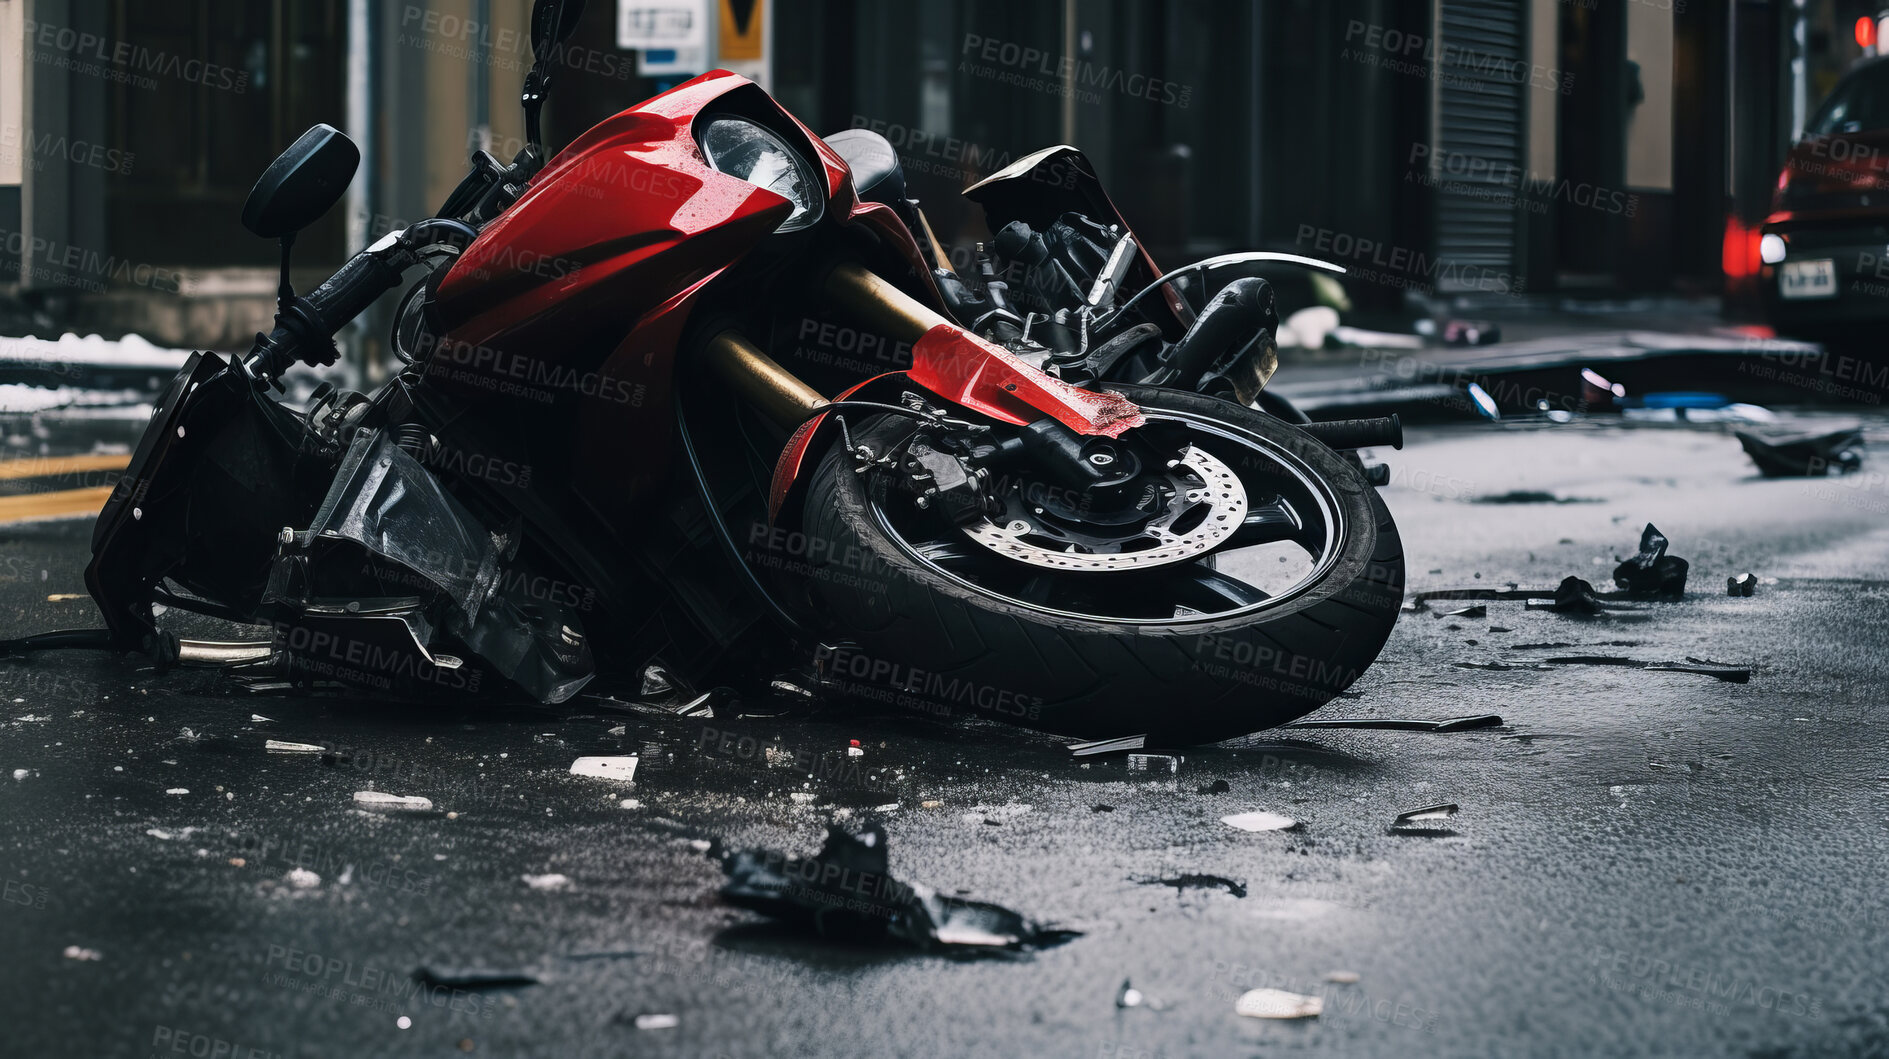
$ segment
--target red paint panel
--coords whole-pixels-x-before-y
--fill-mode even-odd
[[[909,374],[914,381],[948,400],[1004,422],[1022,426],[1048,415],[1081,434],[1114,437],[1145,422],[1138,407],[1119,394],[1087,390],[1067,384],[1033,367],[1001,347],[951,324],[934,326],[913,346],[913,366]]]

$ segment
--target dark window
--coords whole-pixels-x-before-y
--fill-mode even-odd
[[[119,79],[107,93],[108,140],[133,154],[129,173],[107,183],[108,235],[118,256],[168,267],[272,266],[277,259],[275,245],[248,234],[239,223],[240,208],[251,186],[271,159],[314,122],[345,126],[345,5],[217,0],[191,5],[112,0],[110,33],[127,48],[138,76]],[[337,208],[297,239],[297,259],[302,266],[342,259],[345,213]]]

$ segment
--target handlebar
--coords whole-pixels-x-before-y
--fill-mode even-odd
[[[333,363],[338,356],[332,337],[387,292],[400,285],[406,269],[421,261],[425,244],[437,240],[440,229],[470,241],[478,233],[462,221],[434,218],[388,235],[347,261],[337,272],[306,296],[296,297],[278,310],[275,329],[268,336],[259,336],[248,363],[252,374],[273,380],[296,361],[324,365]]]

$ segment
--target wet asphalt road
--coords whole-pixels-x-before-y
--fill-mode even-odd
[[[1320,716],[1504,716],[1504,727],[1456,734],[1302,730],[1185,752],[1178,774],[1129,774],[1120,758],[1074,762],[1055,740],[985,724],[948,726],[908,717],[682,721],[587,704],[478,717],[389,709],[372,702],[241,697],[202,671],[158,676],[137,662],[73,653],[0,664],[0,1052],[19,1055],[918,1056],[1889,1054],[1888,761],[1881,701],[1889,652],[1889,488],[1878,475],[1817,482],[1757,480],[1733,438],[1716,428],[1572,427],[1414,430],[1386,494],[1407,542],[1412,588],[1553,584],[1570,572],[1602,583],[1651,519],[1693,565],[1689,597],[1584,620],[1492,602],[1483,618],[1407,612],[1378,665]],[[828,820],[883,820],[895,874],[1084,931],[1068,944],[1019,959],[968,961],[823,943],[719,904],[707,840],[812,853]],[[80,578],[90,523],[70,520],[0,527],[0,634],[95,624]],[[1466,668],[1573,654],[1749,663],[1749,684],[1618,667]],[[1234,997],[1260,986],[1324,995],[1324,1016],[1294,1023],[1236,1017]],[[529,971],[539,985],[416,991],[419,966]],[[836,780],[809,780],[759,749],[838,755],[855,738],[865,754]],[[1388,835],[1397,811],[1443,801],[1462,806],[1442,837]],[[577,755],[640,753],[634,785],[568,775]],[[384,816],[355,810],[351,795],[369,788],[432,798],[434,813]],[[1260,808],[1299,818],[1302,831],[1242,834],[1218,818]],[[265,753],[268,737],[347,748],[346,759]],[[1225,876],[1245,889],[1175,888],[1152,881],[1192,873]],[[1514,489],[1551,491],[1569,504],[1475,504]],[[1766,579],[1755,598],[1727,598],[1724,578],[1747,569]],[[1113,1000],[1125,977],[1156,1003],[1119,1011]],[[674,1028],[636,1028],[646,1014],[674,1014]],[[568,885],[534,889],[523,877],[554,874]]]

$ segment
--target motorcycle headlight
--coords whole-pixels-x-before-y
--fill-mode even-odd
[[[819,219],[823,208],[824,196],[820,194],[821,184],[813,167],[772,132],[750,121],[730,116],[712,120],[701,135],[700,146],[709,165],[717,171],[767,189],[788,198],[794,205],[793,212],[777,227],[776,232],[788,232],[807,228]]]

